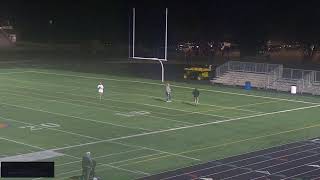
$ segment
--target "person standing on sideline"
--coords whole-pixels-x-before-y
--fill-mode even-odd
[[[104,92],[104,87],[102,83],[101,81],[97,87],[99,95],[99,99],[102,100],[102,96]]]
[[[84,180],[89,180],[90,178],[91,173],[92,175],[93,161],[91,157],[91,153],[89,152],[88,152],[83,156],[82,161],[82,176]]]
[[[197,105],[199,104],[199,97],[200,93],[198,89],[196,88],[195,88],[192,93],[194,98],[194,102],[196,106]]]
[[[171,91],[170,85],[168,82],[165,87],[166,95],[166,102],[172,102],[171,99],[171,95],[172,89]]]

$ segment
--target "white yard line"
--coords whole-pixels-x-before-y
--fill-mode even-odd
[[[140,151],[144,149],[142,147],[141,149],[137,149],[125,151],[116,153],[106,154],[108,155],[97,156],[92,159],[98,159],[108,157],[117,155],[126,154],[131,152]],[[68,162],[68,163],[59,164],[55,165],[57,167],[67,165],[81,162],[81,160],[77,160],[77,161]]]
[[[69,131],[65,131],[60,129],[45,127],[43,127],[43,129],[47,129],[55,131],[63,132],[63,133],[75,135],[81,137],[83,137],[95,140],[101,140],[101,139],[94,137],[86,135],[76,133]],[[0,116],[0,118],[5,120],[8,121],[16,122],[21,123],[27,125],[34,125],[36,124],[28,123],[26,122],[13,119]]]
[[[20,144],[27,145],[24,143],[22,143],[15,141],[7,139],[4,140],[6,140],[14,142]],[[38,148],[40,147],[33,146],[31,147]],[[306,108],[313,108],[309,106],[309,107]],[[126,165],[122,165],[120,166],[124,166]],[[71,173],[73,172],[69,172],[67,173]],[[97,143],[96,141],[95,143]],[[59,149],[61,149],[60,147]],[[278,134],[279,134],[279,133],[278,132]],[[3,138],[2,137],[2,139],[3,139]],[[29,145],[28,144],[28,146],[29,146]],[[41,147],[41,149],[42,149],[42,148]]]
[[[133,104],[147,106],[156,107],[162,109],[166,109],[171,110],[178,111],[186,113],[191,113],[190,111],[181,109],[172,108],[161,106],[149,104],[144,103],[140,103],[125,101],[121,99],[115,99],[107,98],[103,98],[104,102],[105,100],[107,101],[111,101],[123,103],[128,104]],[[71,95],[75,96],[92,98],[93,97],[85,96],[77,94],[67,93],[59,92],[57,93],[62,93],[67,95]],[[208,114],[200,113],[203,115],[215,117],[226,118],[228,117],[216,115],[212,114]],[[199,112],[195,111],[191,112],[194,113],[199,114]],[[165,113],[164,114],[166,115],[170,115],[171,114]]]
[[[127,104],[133,104],[147,106],[152,107],[156,107],[161,109],[165,109],[177,111],[190,113],[190,111],[186,110],[173,108],[161,106],[150,104],[144,103],[140,103],[125,101],[116,99],[106,98],[102,99],[105,100],[117,102],[119,102]],[[229,117],[219,115],[209,114],[208,114],[195,111],[193,111],[194,114],[198,114],[214,117],[227,118],[231,118]],[[74,95],[75,94],[69,93],[63,93],[66,94]],[[77,95],[80,96],[82,95]],[[7,91],[6,93],[8,93]],[[120,126],[119,124],[118,126]],[[145,128],[144,130],[146,130]]]
[[[200,113],[215,112],[219,112],[219,111],[228,109],[229,110],[236,110],[238,109],[228,108],[220,108],[216,109],[213,109],[201,111],[196,111]],[[196,114],[195,112],[192,112],[188,113],[184,113],[173,115],[172,116],[176,117],[194,114]],[[250,114],[261,114],[266,112],[251,111]],[[200,102],[199,106],[203,105]],[[241,112],[242,115],[245,112]],[[230,117],[228,118],[232,118],[234,117]],[[238,115],[237,115],[238,117],[240,116]]]
[[[31,71],[19,71],[15,72],[0,72],[0,74],[18,74],[30,72]]]
[[[199,159],[182,155],[173,153],[166,151],[161,150],[147,147],[143,146],[135,145],[119,142],[110,142],[108,143],[115,144],[116,144],[133,148],[140,148],[149,150],[163,153],[184,158],[193,160],[198,161],[202,161]],[[54,128],[44,128],[50,130],[62,132],[68,134],[77,135],[75,136],[83,137],[99,141],[103,140],[103,139],[86,135],[81,134],[72,132],[71,131],[67,131]],[[28,123],[21,121],[16,120],[9,118],[1,117],[0,115],[0,118],[5,119],[9,121],[12,121],[21,123],[29,125],[33,125],[35,124]],[[70,146],[69,144],[65,144],[66,146]]]
[[[4,137],[0,137],[0,139],[4,140],[18,144],[30,147],[37,149],[44,150],[44,151],[48,149],[40,148],[42,147],[32,145],[25,143],[14,140],[9,139]],[[138,174],[149,175],[149,173],[147,173],[140,171],[135,171],[122,168],[106,164],[101,163],[97,163],[103,165],[103,166],[107,166],[112,168],[122,170],[124,171],[133,173]],[[75,158],[76,159],[81,159],[81,158],[66,154],[64,154],[64,155]],[[39,179],[38,177],[37,179]]]
[[[164,155],[166,156],[155,157],[157,158],[152,158],[140,161],[133,162],[126,164],[120,165],[121,167],[134,164],[137,163],[145,162],[148,161],[156,159],[168,157],[170,155]],[[305,127],[303,128],[302,128],[291,130],[285,131],[278,133],[271,134],[263,136],[251,138],[252,139],[256,139],[264,137],[272,136],[281,134],[295,131],[307,128]],[[196,149],[189,151],[181,152],[178,154],[184,154],[184,153],[198,150],[202,150],[201,148],[200,149]],[[238,143],[243,142],[249,139],[244,139],[246,140],[236,141],[236,143]],[[223,143],[222,145],[212,146],[215,147],[220,147],[225,145]],[[104,170],[102,169],[98,170],[97,171],[97,172],[100,171]],[[271,154],[276,153],[274,152],[270,153],[268,154]],[[317,125],[320,126],[320,124]],[[311,149],[307,150],[308,151]],[[189,167],[191,166],[186,166]],[[312,127],[314,127],[313,125]],[[310,128],[309,126],[308,128]],[[231,144],[230,142],[229,144]],[[295,148],[297,148],[296,146]],[[318,146],[317,148],[319,148]],[[315,149],[314,147],[313,149]],[[250,159],[249,157],[248,159]],[[192,166],[194,166],[193,164]],[[166,172],[165,170],[164,172]],[[163,173],[162,171],[161,173]]]
[[[251,106],[255,104],[259,104],[261,103],[246,104],[248,105],[235,106],[231,107],[223,106],[201,103],[201,105],[215,107],[217,107],[222,110],[225,109],[235,109],[241,111],[257,113],[264,113],[262,112],[254,111],[252,110],[238,108],[240,107]],[[152,98],[156,98],[158,99],[162,97],[160,97],[147,95],[141,94],[137,94],[133,93],[129,94],[116,92],[112,92],[112,94],[127,95],[132,95],[145,97]],[[67,87],[76,87],[71,90],[64,91],[61,93],[70,92],[68,91],[73,91],[75,89],[79,89],[78,87],[74,86],[67,85],[69,86]],[[49,86],[58,86],[60,87],[62,85],[58,85],[50,83],[44,83],[47,84]],[[175,98],[174,101],[181,102],[186,102],[186,101],[178,99]],[[5,78],[3,79],[12,80],[21,81],[23,80],[18,80],[10,78]],[[92,89],[84,88],[80,88],[83,89],[90,90]],[[22,81],[25,82],[29,83],[32,81]],[[260,104],[264,104],[266,102],[264,102]],[[37,90],[39,89],[34,89]],[[30,87],[29,89],[31,89]]]
[[[216,107],[220,109],[216,109],[218,110],[231,109],[233,109],[241,111],[250,112],[259,113],[263,113],[261,112],[250,110],[238,108],[243,106],[229,106],[231,107],[223,106],[216,105],[210,104],[202,103],[199,105],[204,106]],[[127,95],[132,95],[146,97],[160,99],[162,98],[160,97],[147,95],[141,94],[140,94],[131,93]],[[190,102],[183,100],[175,98],[174,99],[175,102],[180,102],[193,104],[194,103],[190,101]],[[119,94],[126,94],[124,93],[116,93]]]
[[[39,147],[40,146],[35,146],[30,144],[21,142],[14,140],[9,139],[4,137],[0,137],[0,139],[5,140],[9,142],[11,142],[22,145],[34,148],[35,149],[36,149],[45,150],[43,151],[47,150],[47,149]]]
[[[258,113],[258,111],[254,111],[245,109],[238,108],[243,106],[228,107],[226,106],[213,105],[209,104],[205,104],[201,103],[201,105],[208,106],[217,107],[222,110],[225,109],[235,109],[241,111],[251,112]],[[112,94],[127,95],[141,96],[143,97],[154,98],[161,99],[161,97],[146,95],[142,94],[138,94],[132,93],[128,94],[126,93],[112,92]],[[79,89],[85,89],[91,92],[92,89],[76,87],[77,86],[72,86],[68,85],[67,87],[75,87],[71,89],[61,92],[56,92],[59,93],[63,93],[76,90]],[[1,78],[4,79],[16,81],[19,81],[29,83],[33,82],[32,81],[18,80],[11,78]],[[45,84],[48,86],[57,86],[59,87],[63,85],[58,85],[50,83],[42,83]],[[174,98],[176,99],[173,101],[182,102],[186,102],[186,101]],[[38,89],[31,88],[27,87],[22,87],[24,88],[38,90]],[[14,87],[18,87],[20,86],[16,86]]]
[[[98,165],[95,167],[105,166],[109,167],[113,169],[116,169],[132,173],[136,174],[149,175],[151,174],[141,171],[137,170],[133,170],[125,169],[120,167],[114,166],[109,164],[97,163]],[[81,172],[83,170],[79,169],[78,170],[66,171],[68,172],[61,173],[56,175],[56,176],[60,176],[68,174],[77,172]],[[65,179],[69,177],[60,177],[58,178],[54,178],[58,180],[61,179]]]
[[[296,129],[286,130],[288,131],[283,131],[276,133],[269,134],[267,135],[250,138],[238,140],[239,141],[234,141],[222,144],[215,145],[213,146],[209,146],[202,148],[193,149],[186,151],[179,152],[178,154],[185,154],[208,149],[216,148],[220,147],[224,147],[228,145],[235,144],[237,144],[245,142],[254,140],[261,139],[268,137],[279,135],[283,134],[290,133],[302,130],[311,128],[318,127],[320,126],[320,124],[315,125],[311,126]],[[140,163],[153,160],[170,157],[172,155],[163,155],[165,156],[161,156],[144,160],[136,162],[134,163]],[[198,165],[202,163],[200,163],[198,164],[195,165]],[[186,167],[190,167],[191,166],[186,166]],[[192,165],[193,167],[195,164]],[[186,168],[185,167],[181,167],[184,168]],[[133,164],[132,162],[131,164]],[[179,169],[181,169],[180,167]],[[162,171],[161,173],[163,173]]]
[[[219,110],[232,109],[240,111],[256,113],[264,113],[262,112],[245,109],[238,108],[240,107],[251,106],[252,104],[243,105],[239,106],[230,106],[232,107],[223,106],[201,103],[201,106],[205,106],[216,107],[220,109],[216,109],[214,110]],[[145,97],[154,98],[161,98],[159,97],[146,95],[140,94],[130,94],[129,95],[132,95]],[[202,111],[198,112],[196,111],[194,112],[189,112],[186,114],[196,114],[201,113],[207,115],[209,115],[204,113],[205,112],[211,112],[209,111]],[[116,99],[104,98],[107,100],[114,101],[118,101],[118,102],[123,99]],[[58,92],[55,93],[60,93],[74,95],[76,94],[65,93],[70,91],[72,90],[66,90],[68,91]],[[39,90],[37,89],[36,89],[24,86],[25,87],[15,86],[14,87],[30,89]],[[230,118],[232,117],[228,117],[219,115],[213,115],[215,116],[223,118]],[[176,99],[173,101],[182,102],[186,102],[186,101]],[[116,92],[112,94],[116,94],[123,95],[125,93],[120,93]],[[49,83],[46,83],[46,84],[50,84],[52,86],[56,86]],[[82,96],[87,97],[89,96],[79,95],[77,96]],[[134,102],[125,102],[127,103],[132,103]],[[252,103],[255,104],[260,104],[260,103]],[[124,101],[120,101],[123,103],[125,103]],[[192,104],[192,102],[188,102],[188,103]],[[140,105],[144,105],[145,104],[141,104],[141,102]],[[71,86],[69,87],[73,87],[75,86]],[[77,89],[79,88],[75,88],[73,89]],[[262,104],[265,104],[263,103],[265,102],[261,103]],[[128,94],[125,94],[125,95],[128,95]],[[91,95],[90,98],[92,98]],[[139,104],[139,103],[135,103],[138,104]],[[160,108],[162,107],[157,107]],[[179,114],[182,115],[184,114]],[[180,115],[175,115],[178,116]],[[84,89],[83,87],[82,89]]]
[[[93,119],[85,118],[76,116],[68,115],[62,113],[58,113],[44,110],[40,109],[31,108],[29,107],[23,106],[12,104],[0,102],[0,104],[7,105],[7,106],[11,106],[20,108],[27,109],[35,111],[42,112],[50,114],[72,118],[79,119],[86,121],[89,121],[99,123],[106,124],[119,127],[130,129],[140,130],[147,131],[151,131],[146,129],[140,128],[138,128],[126,126],[112,123],[104,121],[101,121]]]
[[[93,99],[98,100],[98,97],[94,96],[96,97],[91,96],[81,95],[77,94],[67,93],[69,91],[55,91],[54,93],[69,95],[81,97],[85,97]],[[23,89],[28,89],[36,91],[41,91],[41,90],[29,87],[30,86],[17,86],[11,85],[9,86]],[[127,108],[125,108],[117,106],[109,105],[110,104],[106,105],[104,104],[105,106],[117,108],[127,110]],[[61,99],[66,99],[74,101],[85,102],[83,101],[77,100],[65,98],[58,97]],[[168,114],[166,113],[154,112],[153,113],[164,115]],[[138,108],[129,107],[132,109],[137,110],[142,110],[140,109],[136,109]],[[90,93],[92,92],[91,90]],[[57,96],[52,96],[55,97]],[[91,102],[86,102],[89,103]],[[1,76],[0,78],[1,80]],[[97,104],[96,102],[95,104]]]
[[[176,156],[184,158],[189,159],[196,161],[201,161],[200,159],[194,158],[193,157],[185,156],[179,153],[173,153],[157,149],[147,147],[143,146],[136,145],[124,143],[122,142],[116,142],[112,141],[112,143],[118,144],[120,145],[133,147],[146,149],[149,150],[156,151],[161,153],[168,154],[172,156]]]
[[[63,76],[76,77],[90,79],[94,79],[99,80],[104,79],[112,81],[118,81],[135,83],[139,83],[146,84],[163,86],[163,84],[161,83],[155,83],[142,81],[132,80],[118,79],[102,77],[95,77],[85,76],[66,74],[58,73],[38,71],[28,71],[31,72],[41,74],[49,74]],[[253,97],[260,98],[277,100],[281,101],[296,102],[310,104],[320,104],[318,103],[310,102],[306,101],[296,100],[280,98],[271,97],[267,96],[254,95],[250,94],[234,93],[232,92],[215,90],[205,89],[199,89],[199,90],[211,92],[215,92],[224,94],[228,94],[235,95]],[[184,86],[174,85],[170,85],[173,87],[177,87],[187,89],[193,89],[195,88]]]
[[[264,104],[275,103],[279,101],[276,100],[272,100],[274,101],[259,102],[258,103],[244,104],[246,105],[233,106],[237,108],[238,107],[243,107],[254,106]]]
[[[257,113],[263,113],[263,112],[251,110],[238,108],[240,107],[244,107],[245,105],[238,106],[234,106],[228,107],[215,105],[207,104],[200,103],[200,105],[215,107],[216,107],[220,108],[217,110],[223,110],[227,109],[236,110],[248,112]],[[248,105],[250,105],[249,103]]]
[[[47,99],[36,97],[32,97],[15,93],[12,93],[12,91],[8,92],[4,92],[2,91],[1,93],[5,93],[10,94],[15,96],[19,96],[28,98],[32,98],[39,99],[45,101],[52,101],[60,103],[69,104],[76,106],[87,107],[97,109],[105,110],[113,112],[118,112],[116,113],[124,112],[122,111],[113,110],[109,108],[94,107],[80,104],[76,104],[69,102],[61,101],[57,100],[57,98],[61,99],[74,101],[83,102],[91,104],[93,104],[101,106],[101,105],[106,106],[103,104],[95,103],[86,101],[76,100],[71,99],[67,98],[61,98],[56,96],[52,96],[41,94],[41,96],[45,96],[51,98],[56,98],[54,99]],[[176,120],[168,118],[160,117],[152,115],[150,115],[146,114],[142,116],[144,116],[149,117],[166,120],[166,121],[170,121],[182,123],[185,125],[190,125],[195,123],[192,123]],[[150,131],[150,129],[147,130]],[[31,94],[33,94],[32,92]],[[128,109],[127,107],[126,109]]]
[[[310,106],[297,108],[285,110],[272,112],[254,115],[243,117],[229,119],[218,121],[206,123],[201,123],[199,124],[182,127],[174,128],[169,129],[143,133],[132,135],[115,138],[107,139],[100,141],[93,142],[75,145],[67,147],[63,147],[55,149],[52,150],[60,150],[67,149],[84,146],[89,145],[106,142],[119,140],[132,138],[144,136],[149,135],[157,134],[174,131],[192,128],[206,126],[214,124],[218,124],[246,119],[271,115],[277,114],[284,113],[301,110],[319,107],[320,105],[312,105],[314,106]]]
[[[109,163],[108,164],[112,165],[116,164],[120,164],[117,166],[120,167],[124,165],[121,165],[121,163],[130,161],[134,160],[141,159],[145,158],[159,155],[164,154],[164,153],[159,152],[161,153],[150,154],[136,157],[132,158],[119,161],[117,161]],[[126,165],[130,164],[131,163],[127,163]]]
[[[280,113],[287,112],[304,109],[317,107],[320,106],[320,105],[315,105],[317,106],[313,106],[298,108],[281,111],[268,113],[263,114],[255,115],[244,117],[227,120],[225,120],[217,122],[206,123],[190,126],[183,127],[179,128],[174,128],[166,130],[157,131],[146,133],[139,134],[135,135],[122,137],[110,139],[104,140],[100,140],[95,142],[82,144],[80,145],[69,146],[62,148],[56,148],[59,149],[64,149],[81,146],[92,144],[95,144],[100,142],[115,141],[113,140],[124,139],[133,137],[144,136],[142,135],[154,134],[171,131],[182,129],[190,128],[193,127],[197,127],[206,125],[219,123],[226,122],[243,119],[254,117],[258,117],[264,115],[275,114]]]
[[[121,100],[111,99],[106,99],[108,100],[118,102],[133,104],[148,106],[153,107],[164,109],[173,110],[183,112],[190,113],[190,111],[186,110],[173,108],[161,106],[151,104],[143,103],[142,103],[126,102]],[[211,114],[202,113],[197,111],[193,111],[194,114],[198,114],[214,117],[227,118],[231,118],[229,117],[219,115]]]

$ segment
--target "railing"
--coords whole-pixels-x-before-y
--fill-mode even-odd
[[[296,85],[299,93],[308,93],[320,95],[320,71],[306,70],[301,69],[283,68],[283,65],[278,64],[274,64],[258,63],[248,62],[230,61],[223,64],[216,68],[216,79],[222,76],[228,72],[240,72],[249,73],[266,74],[267,78],[264,87],[269,89],[284,90],[288,90],[291,85]],[[236,81],[238,77],[233,77],[234,81]]]
[[[229,61],[225,63],[216,68],[216,77],[220,77],[221,76],[225,73],[229,71],[242,72],[256,73],[267,74],[274,71],[276,68],[280,69],[279,66],[283,66],[279,64],[255,63],[249,62],[232,61]]]

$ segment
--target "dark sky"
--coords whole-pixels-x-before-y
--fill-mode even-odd
[[[275,1],[271,0],[267,1],[215,0],[201,1],[143,1],[107,0],[101,1],[93,0],[89,1],[61,0],[26,0],[24,1],[12,0],[6,2],[2,2],[0,8],[0,20],[9,19],[11,23],[15,26],[21,39],[39,41],[44,41],[49,38],[53,38],[57,41],[66,41],[89,40],[96,39],[115,42],[128,42],[129,18],[132,6],[137,8],[137,41],[149,41],[154,42],[163,40],[164,26],[164,8],[169,7],[169,42],[192,40],[229,39],[239,40],[244,39],[252,39],[307,40],[320,39],[320,4],[315,1]],[[51,25],[48,23],[51,18],[55,22]]]

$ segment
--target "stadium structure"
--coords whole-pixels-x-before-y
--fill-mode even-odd
[[[245,85],[245,82],[250,82],[252,87],[260,88],[265,89],[269,89],[288,92],[291,91],[291,87],[295,86],[299,94],[305,93],[315,95],[320,95],[320,71],[286,68],[281,64],[254,63],[250,62],[230,61],[223,64],[216,68],[216,76],[210,81],[213,83],[228,85],[234,85],[241,86]]]
[[[14,45],[16,43],[17,39],[16,35],[15,30],[12,25],[11,25],[8,23],[0,23],[0,47],[10,47]]]

